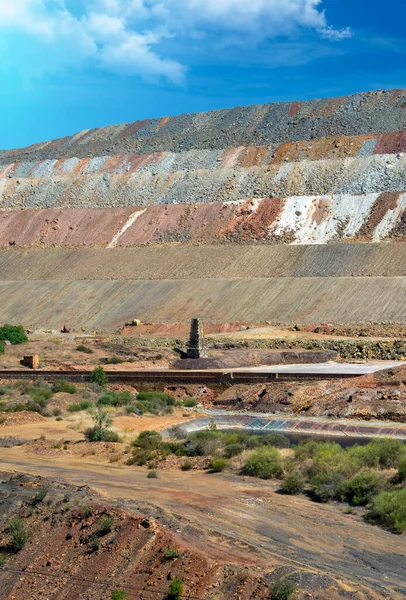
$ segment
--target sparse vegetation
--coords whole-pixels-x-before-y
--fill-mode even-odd
[[[57,380],[53,383],[52,390],[53,393],[58,393],[60,392],[72,394],[76,393],[76,386],[62,379],[61,380]]]
[[[82,344],[81,344],[76,347],[76,351],[88,354],[93,354],[93,349]]]
[[[170,546],[170,547],[167,548],[165,552],[165,559],[169,561],[169,560],[173,560],[180,557],[181,556],[181,552],[178,548]]]
[[[283,579],[274,584],[271,589],[270,600],[289,600],[294,594],[296,590],[296,586],[293,582]]]
[[[76,403],[73,403],[69,405],[67,410],[70,412],[77,412],[89,410],[92,406],[92,402],[84,400],[81,401]]]
[[[13,325],[5,324],[0,327],[0,341],[8,341],[14,345],[23,343],[28,342],[28,338],[22,325],[15,326]]]
[[[42,487],[40,488],[39,488],[32,501],[32,505],[36,505],[40,503],[44,500],[48,493],[48,488],[46,487]]]
[[[23,549],[28,539],[28,535],[25,529],[24,521],[21,517],[17,516],[10,519],[8,523],[9,545],[10,549],[14,552],[18,552]]]
[[[159,478],[157,470],[153,469],[152,469],[148,471],[147,478],[151,479],[155,479]]]
[[[119,442],[119,435],[109,430],[108,428],[112,423],[111,415],[105,407],[101,405],[91,406],[89,411],[92,416],[95,425],[85,431],[85,436],[89,441],[96,442],[104,441],[113,442]]]
[[[106,514],[101,517],[98,523],[98,534],[103,536],[108,534],[111,532],[114,521],[114,518],[110,515]]]
[[[111,595],[111,600],[127,600],[128,597],[125,591],[118,589],[117,589],[113,591]]]
[[[191,460],[190,459],[186,459],[182,464],[181,466],[181,470],[184,471],[188,471],[192,469],[193,468],[193,464]]]
[[[96,552],[100,547],[100,541],[96,534],[92,534],[89,539],[89,548],[91,551],[92,552]]]
[[[124,406],[129,404],[133,401],[133,397],[130,392],[126,391],[118,392],[114,391],[105,392],[99,399],[97,403],[107,406],[119,407]]]

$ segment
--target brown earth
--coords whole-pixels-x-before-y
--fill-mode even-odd
[[[286,575],[299,582],[298,599],[331,600],[341,598],[352,600],[401,600],[406,588],[403,573],[404,536],[397,536],[363,522],[362,513],[344,514],[339,504],[319,505],[301,497],[284,497],[275,492],[275,484],[231,475],[210,475],[199,472],[162,471],[158,480],[147,479],[145,470],[114,465],[108,468],[62,459],[33,458],[24,463],[16,448],[2,452],[2,467],[39,473],[47,477],[58,477],[56,494],[52,482],[17,475],[12,482],[3,474],[1,492],[3,533],[6,520],[18,511],[23,515],[31,537],[23,551],[8,558],[5,569],[24,569],[24,573],[0,570],[1,585],[7,600],[16,595],[23,600],[36,600],[42,597],[75,599],[79,591],[82,599],[108,599],[112,589],[119,587],[128,590],[130,599],[149,599],[151,590],[165,595],[169,586],[168,573],[181,576],[192,596],[200,599],[227,600],[234,597],[244,600],[269,598],[269,583]],[[97,527],[95,521],[106,512],[114,516],[113,532],[100,538],[100,550],[89,552],[90,537]],[[51,507],[43,503],[32,512],[20,500],[30,502],[39,484],[50,487]],[[168,546],[178,547],[185,554],[169,564],[162,557]],[[91,505],[93,513],[89,519],[84,519],[81,507]],[[92,498],[88,486],[96,488],[104,499]],[[140,511],[147,516],[147,522],[141,523]],[[69,481],[76,487],[70,488],[62,481]]]

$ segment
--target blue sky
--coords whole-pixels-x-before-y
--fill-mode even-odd
[[[84,129],[145,118],[214,109],[239,105],[340,95],[372,89],[406,87],[406,39],[404,30],[406,4],[404,0],[305,0],[0,0],[0,148],[10,148],[71,134]]]

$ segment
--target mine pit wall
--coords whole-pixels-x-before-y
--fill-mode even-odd
[[[406,90],[393,90],[318,101],[272,104],[151,120],[81,132],[73,136],[16,150],[0,152],[0,321],[20,322],[31,328],[60,329],[64,323],[88,331],[113,331],[134,318],[157,323],[184,323],[196,315],[212,323],[235,322],[269,322],[282,325],[326,323],[352,325],[368,323],[406,324],[406,281]]]
[[[156,152],[182,152],[192,149],[220,149],[253,145],[270,145],[275,148],[284,142],[291,142],[337,136],[355,136],[404,131],[406,127],[406,90],[397,90],[360,93],[345,97],[289,103],[277,103],[243,107],[141,121],[98,129],[88,130],[57,140],[40,143],[27,148],[0,152],[0,164],[26,160],[37,161],[48,159],[96,157],[106,155],[150,154]]]

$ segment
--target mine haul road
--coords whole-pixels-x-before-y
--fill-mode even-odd
[[[112,501],[131,511],[140,511],[153,517],[176,532],[185,543],[201,549],[218,561],[260,565],[270,571],[276,566],[286,565],[299,569],[328,574],[348,585],[348,589],[361,592],[370,600],[389,598],[396,600],[406,597],[406,539],[365,522],[359,514],[344,514],[342,506],[335,504],[318,504],[304,497],[288,497],[278,494],[274,483],[231,474],[209,474],[202,472],[162,471],[158,480],[148,479],[145,468],[97,464],[63,458],[47,458],[24,454],[22,448],[1,448],[0,469],[5,472],[16,471],[58,479],[77,486],[88,485],[99,493],[105,501]]]

